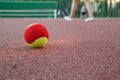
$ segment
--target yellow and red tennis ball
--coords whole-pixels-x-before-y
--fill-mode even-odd
[[[24,38],[27,43],[29,46],[34,48],[35,47],[44,47],[48,41],[49,37],[49,34],[47,30],[44,25],[43,25],[39,23],[33,23],[35,24],[28,25],[25,30],[24,33]]]

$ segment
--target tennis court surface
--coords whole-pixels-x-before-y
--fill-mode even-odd
[[[29,18],[0,18],[0,80],[120,80],[120,18],[97,19],[93,22],[84,22],[84,20],[80,19],[75,19],[72,21],[66,21],[63,19],[49,19]],[[49,32],[50,37],[49,41],[45,47],[43,48],[31,48],[27,46],[24,40],[23,35],[24,30],[27,26],[28,25],[33,23],[41,23],[46,26],[46,27]]]

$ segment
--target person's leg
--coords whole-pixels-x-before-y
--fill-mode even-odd
[[[75,12],[77,8],[79,0],[72,0],[71,11],[70,12],[70,16],[68,17],[64,17],[65,20],[67,20],[71,21],[75,14]]]
[[[88,21],[93,21],[94,19],[92,7],[90,3],[90,0],[84,0],[84,3],[88,12],[89,18],[85,20]]]
[[[76,8],[77,10],[79,0],[72,0],[71,12],[70,13],[70,18],[73,18],[75,14]]]

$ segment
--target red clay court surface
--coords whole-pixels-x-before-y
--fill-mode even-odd
[[[21,19],[16,18],[14,19],[0,18],[0,80],[120,80],[120,18],[114,19],[108,18],[110,19],[97,19],[93,22],[89,22],[85,23],[82,19],[75,19],[72,21],[66,21],[63,19],[54,19],[24,18],[19,18]],[[31,24],[32,23],[41,23],[45,25],[49,32],[50,36],[49,42],[47,44],[44,48],[31,48],[27,46],[24,40],[23,35],[24,29],[25,29],[27,25]]]

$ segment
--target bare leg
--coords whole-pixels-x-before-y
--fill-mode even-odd
[[[90,3],[90,0],[84,0],[85,5],[88,12],[89,18],[85,19],[85,22],[93,21],[94,19],[92,7]]]
[[[84,0],[84,2],[88,12],[89,18],[93,18],[93,12],[90,2],[90,0]]]
[[[79,0],[72,0],[72,3],[70,15],[69,17],[64,17],[65,20],[67,20],[71,21],[75,14],[75,12],[77,8]]]
[[[71,12],[70,13],[70,18],[73,18],[78,5],[79,0],[72,0]]]

